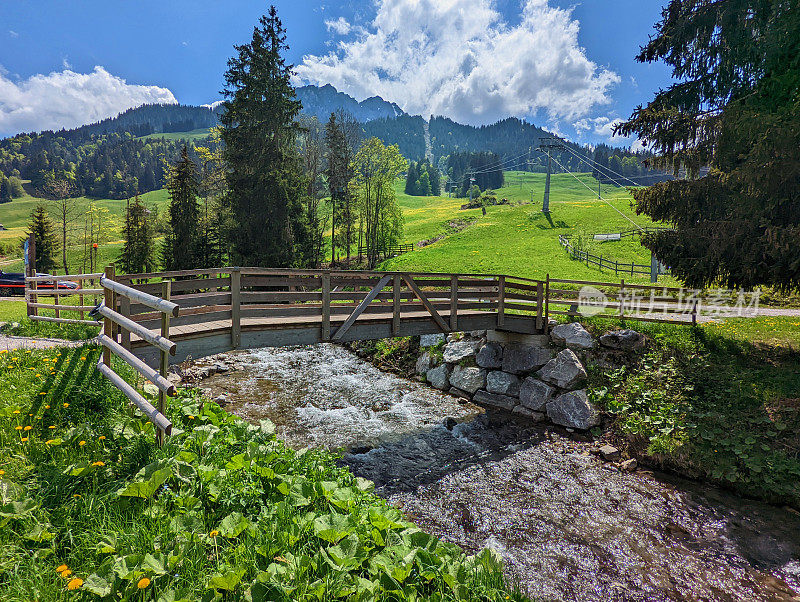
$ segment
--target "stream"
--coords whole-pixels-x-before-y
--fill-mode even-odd
[[[473,553],[490,546],[504,558],[507,577],[534,598],[549,600],[800,600],[800,515],[792,511],[740,498],[730,493],[687,480],[642,470],[635,473],[618,472],[589,453],[590,444],[577,442],[554,428],[500,419],[422,384],[385,373],[339,346],[322,344],[306,347],[255,350],[230,353],[243,369],[206,378],[201,385],[214,395],[227,394],[228,410],[252,422],[267,417],[276,424],[278,436],[294,447],[322,447],[345,450],[342,461],[356,474],[375,481],[377,493],[404,511],[420,527]]]

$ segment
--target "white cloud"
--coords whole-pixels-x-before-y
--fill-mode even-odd
[[[8,32],[9,36],[13,38],[17,38],[19,37],[19,33],[13,30],[9,30]]]
[[[566,119],[572,121],[587,116],[592,108],[609,102],[608,90],[621,80],[618,75],[591,62],[578,43],[579,24],[568,10],[551,7],[546,0],[524,0],[519,25],[509,26],[496,9],[493,0],[376,0],[377,14],[366,30],[353,41],[340,41],[336,50],[324,55],[307,55],[296,69],[299,82],[322,84],[330,83],[360,100],[376,94],[397,103],[408,113],[445,115],[472,124],[491,122],[509,115],[528,116],[541,111],[551,120]]]
[[[352,29],[352,25],[341,16],[335,20],[326,20],[325,24],[328,30],[328,31],[332,31],[339,35],[346,35],[350,33]]]
[[[614,119],[603,116],[601,117],[580,119],[573,124],[577,133],[580,135],[590,132],[596,136],[604,137],[610,140],[614,135],[613,130],[616,125],[624,121],[618,118]],[[616,139],[625,140],[628,138],[620,136]]]
[[[35,131],[75,127],[113,116],[127,109],[147,103],[177,103],[176,98],[169,89],[156,86],[137,85],[129,84],[123,79],[113,75],[100,66],[96,66],[91,73],[77,73],[69,69],[44,75],[38,74],[21,81],[13,81],[0,72],[0,134],[11,134],[23,131]]]

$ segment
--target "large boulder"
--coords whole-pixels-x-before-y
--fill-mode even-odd
[[[577,388],[586,380],[587,374],[583,366],[578,358],[572,350],[566,349],[560,352],[556,357],[546,363],[543,368],[537,372],[537,376],[545,382],[556,386],[560,388],[569,390]]]
[[[476,356],[476,362],[479,367],[490,369],[498,369],[502,367],[503,359],[503,348],[501,344],[494,342],[488,342],[480,348]]]
[[[424,348],[433,347],[439,344],[445,340],[445,335],[442,333],[435,334],[428,334],[420,335],[420,347]]]
[[[563,324],[556,326],[551,332],[551,338],[554,343],[565,346],[571,349],[587,350],[592,349],[596,346],[596,342],[588,331],[579,322],[570,322],[572,323]]]
[[[547,348],[533,346],[516,343],[511,343],[506,346],[503,356],[502,368],[504,372],[516,374],[520,374],[538,369],[547,363],[552,356],[551,350]]]
[[[464,367],[457,364],[450,375],[450,383],[452,386],[472,394],[476,393],[480,389],[484,388],[486,383],[486,370],[475,367]]]
[[[564,393],[547,404],[547,415],[552,422],[561,426],[583,430],[589,429],[600,424],[601,420],[601,412],[594,404],[589,401],[586,389]]]
[[[484,390],[481,390],[476,392],[473,398],[473,402],[504,410],[511,411],[518,405],[518,399],[510,396],[490,393]]]
[[[513,396],[518,396],[520,389],[520,382],[518,377],[512,374],[500,371],[491,371],[487,374],[486,385],[486,390],[491,393]]]
[[[426,379],[429,384],[434,387],[441,390],[447,390],[449,387],[449,378],[451,371],[450,367],[445,364],[440,365],[427,371],[426,375]]]
[[[601,336],[600,339],[600,344],[611,349],[626,351],[636,351],[642,349],[645,344],[645,338],[642,334],[630,329],[623,329],[610,332]]]
[[[521,405],[533,411],[543,411],[546,405],[552,398],[554,392],[554,388],[543,382],[533,377],[528,377],[523,382],[520,388],[519,396]]]
[[[426,374],[428,371],[436,366],[437,362],[436,358],[428,351],[424,351],[418,358],[416,364],[416,372],[419,374]]]
[[[468,340],[459,340],[448,343],[444,348],[443,358],[446,363],[457,363],[461,361],[474,356],[476,352],[477,342]]]

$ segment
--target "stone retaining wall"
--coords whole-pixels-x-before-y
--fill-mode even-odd
[[[549,421],[565,427],[586,430],[599,425],[602,420],[601,410],[590,401],[585,385],[587,374],[583,363],[589,359],[607,366],[613,364],[613,354],[637,351],[644,346],[644,337],[635,331],[623,330],[607,333],[596,340],[578,322],[553,326],[550,335],[518,335],[493,331],[478,331],[445,335],[424,335],[420,337],[421,354],[415,368],[431,386],[488,408],[512,413],[536,421]]]

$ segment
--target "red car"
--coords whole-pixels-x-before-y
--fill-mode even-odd
[[[0,270],[0,296],[10,296],[14,295],[23,296],[25,293],[25,277],[23,273],[7,273]],[[70,290],[79,288],[79,285],[75,282],[67,280],[57,281],[57,288]],[[36,284],[38,289],[54,289],[53,282],[40,282]],[[48,274],[41,273],[37,273],[37,276],[48,276]]]

